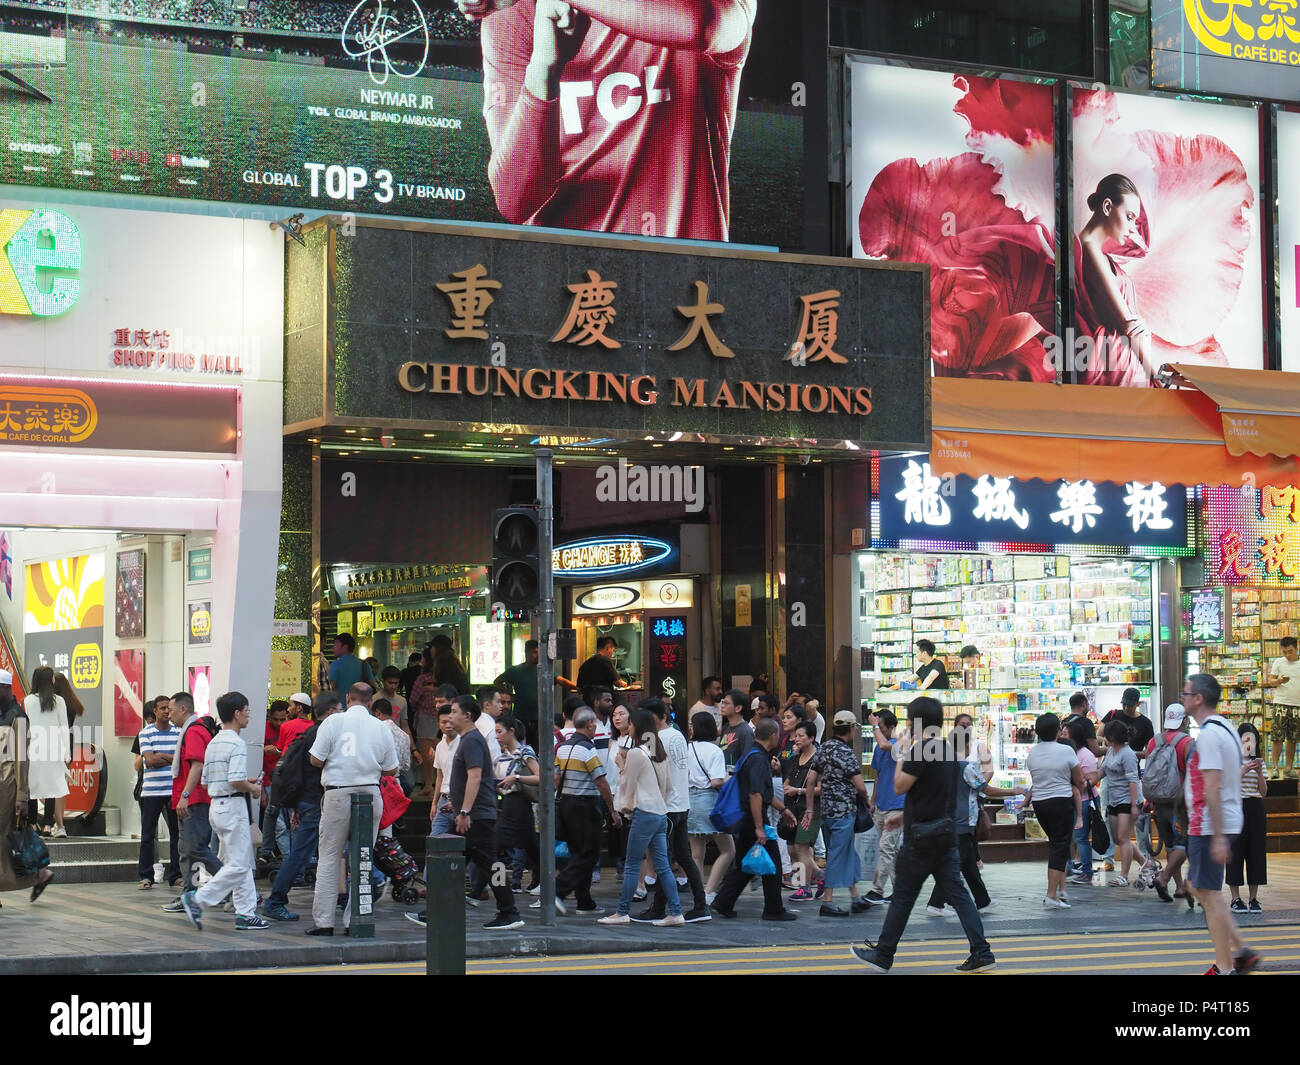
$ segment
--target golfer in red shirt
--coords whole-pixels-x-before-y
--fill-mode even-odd
[[[741,73],[750,48],[756,0],[459,0],[461,14],[483,22],[484,110],[492,150],[488,174],[500,212],[514,224],[722,241],[728,240],[730,148],[738,104]]]

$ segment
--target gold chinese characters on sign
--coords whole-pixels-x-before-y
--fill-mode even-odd
[[[67,444],[80,442],[91,436],[98,423],[98,410],[87,393],[77,389],[6,385],[0,389],[0,440],[13,443],[44,444]]]
[[[598,345],[612,352],[622,346],[609,332],[617,315],[618,282],[601,276],[596,270],[587,269],[584,280],[564,285],[571,297],[566,317],[550,339],[551,343],[565,343],[583,347]],[[451,322],[443,331],[449,339],[488,340],[487,315],[503,283],[489,277],[483,263],[450,274],[455,280],[435,285],[450,302]],[[849,360],[836,350],[841,293],[837,290],[826,290],[800,296],[800,322],[786,357],[800,365],[825,360],[839,365]],[[734,351],[722,341],[711,320],[726,313],[723,303],[711,300],[707,282],[695,280],[695,303],[678,305],[675,311],[688,321],[685,331],[666,351],[684,351],[701,339],[711,354],[718,358],[734,358]]]

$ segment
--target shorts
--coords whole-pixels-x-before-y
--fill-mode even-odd
[[[1211,856],[1210,851],[1213,836],[1190,836],[1188,842],[1188,854],[1189,860],[1187,881],[1198,890],[1221,891],[1225,877],[1225,865],[1214,861]],[[1227,837],[1230,847],[1235,839],[1235,834]]]
[[[1133,803],[1126,803],[1128,804],[1112,805],[1107,806],[1107,817],[1111,817],[1126,814],[1132,817],[1133,813]]]
[[[716,801],[717,791],[711,788],[691,788],[689,793],[690,805],[687,822],[687,835],[710,836],[718,832],[709,819]]]
[[[1170,802],[1158,801],[1153,803],[1154,809],[1153,813],[1159,839],[1165,851],[1166,859],[1173,849],[1187,849],[1187,813],[1183,802]]]
[[[425,715],[417,715],[415,723],[417,740],[436,739],[441,738],[441,732],[437,716]]]
[[[1300,737],[1300,708],[1288,705],[1274,704],[1271,722],[1270,736],[1273,742],[1286,742],[1295,743]]]

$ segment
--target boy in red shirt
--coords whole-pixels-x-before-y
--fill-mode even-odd
[[[169,711],[171,726],[182,729],[173,770],[172,804],[180,824],[179,852],[185,890],[194,890],[196,870],[200,864],[213,876],[221,867],[221,863],[211,845],[212,832],[209,818],[210,796],[200,781],[206,750],[213,734],[196,716],[192,694],[178,691],[170,700]],[[185,913],[179,898],[161,907],[167,912]]]
[[[466,18],[483,20],[484,112],[492,149],[488,175],[500,210],[508,222],[574,229],[720,241],[728,240],[730,150],[739,99],[741,73],[750,48],[757,0],[457,0]]]

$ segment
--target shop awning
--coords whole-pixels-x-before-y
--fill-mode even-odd
[[[1300,453],[1300,375],[1275,371],[1244,370],[1218,366],[1171,364],[1176,380],[1198,390],[1214,402],[1222,419],[1222,438],[1229,454],[1290,457]]]
[[[1300,465],[1295,458],[1233,454],[1224,446],[1222,419],[1214,400],[1199,391],[1105,387],[947,378],[932,379],[932,465],[936,471],[1047,480],[1067,479],[1121,482],[1134,479],[1189,484],[1289,484],[1300,483]]]

